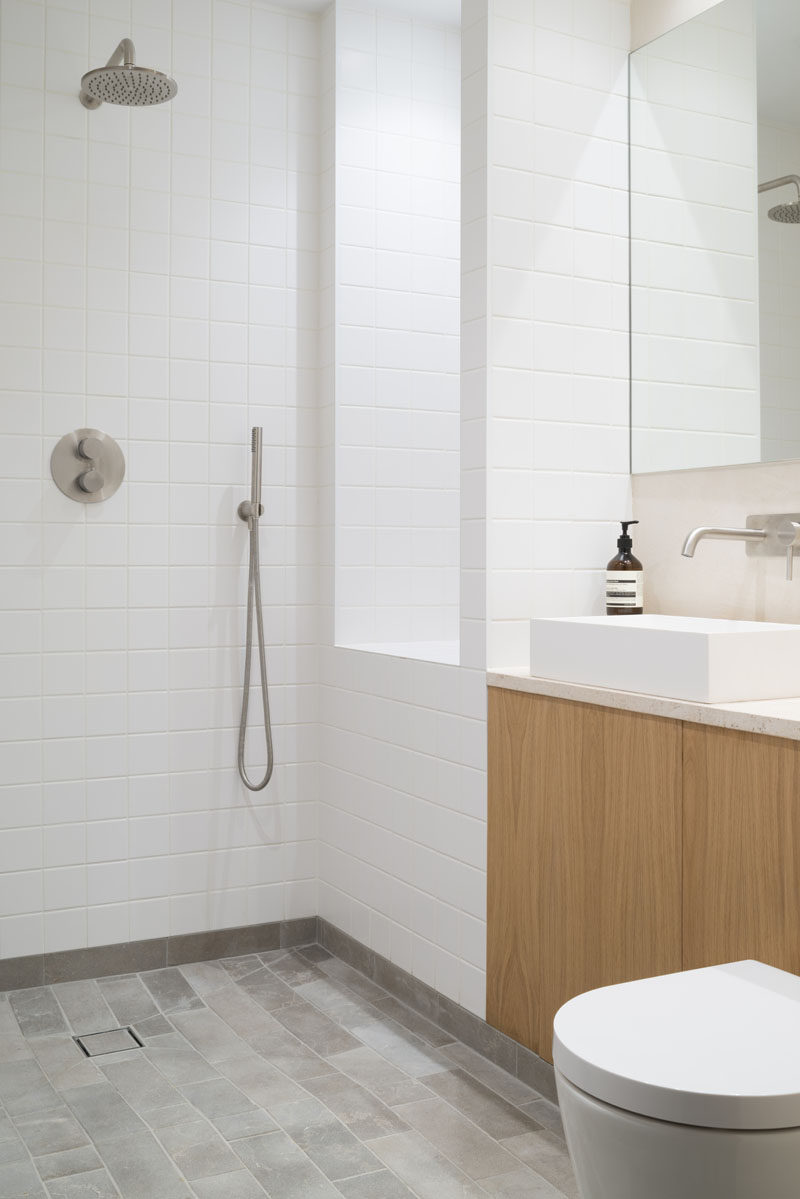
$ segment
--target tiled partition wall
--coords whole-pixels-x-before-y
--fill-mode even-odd
[[[729,0],[636,53],[631,60],[632,278],[633,468],[640,472],[750,461],[760,456],[756,190],[756,97],[753,0]]]
[[[22,955],[315,914],[315,523],[313,330],[316,320],[317,20],[262,4],[203,0],[100,0],[91,4],[10,0],[2,6],[0,255],[0,606],[0,957]],[[262,539],[278,768],[270,790],[250,797],[237,782],[235,764],[247,534],[234,513],[249,484],[249,426],[264,426],[266,519]],[[63,433],[93,425],[118,438],[127,457],[127,479],[112,501],[85,507],[62,497],[49,477],[49,452]],[[122,36],[134,37],[139,62],[172,71],[180,86],[174,103],[154,109],[101,108],[89,114],[76,99],[82,73],[105,62]],[[262,755],[253,736],[252,762]]]
[[[630,516],[628,461],[627,90],[628,4],[622,0],[577,0],[570,4],[494,0],[490,4],[488,110],[488,279],[485,305],[488,313],[488,660],[490,668],[528,668],[530,616],[579,615],[604,611],[604,567],[616,551],[617,521]]]
[[[404,4],[341,0],[337,3],[336,154],[337,563],[336,640],[341,645],[392,643],[388,652],[408,652],[442,661],[458,661],[459,523],[459,373],[460,37],[456,4],[450,4],[454,23],[426,14],[424,4],[410,14]]]
[[[462,593],[461,624],[462,632],[461,667],[334,647],[334,545],[333,501],[335,452],[333,325],[334,232],[333,123],[328,124],[323,138],[322,347],[321,396],[322,441],[319,474],[324,483],[322,494],[324,619],[320,668],[320,736],[319,911],[323,918],[482,1017],[485,1008],[485,712],[483,593],[483,559],[479,539],[471,534],[470,584]],[[483,439],[462,438],[462,520],[480,527],[483,510]],[[336,33],[334,13],[323,16],[323,86],[332,88]]]

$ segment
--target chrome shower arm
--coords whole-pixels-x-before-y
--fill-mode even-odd
[[[797,190],[798,200],[800,200],[800,176],[794,174],[790,174],[758,185],[758,192],[761,193],[777,188],[788,185],[794,185]]]

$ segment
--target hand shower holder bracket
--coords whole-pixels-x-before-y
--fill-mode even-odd
[[[264,506],[260,503],[256,505],[251,501],[241,501],[237,508],[237,514],[240,520],[247,524],[254,515],[258,518],[264,514]],[[253,511],[257,508],[257,512]]]

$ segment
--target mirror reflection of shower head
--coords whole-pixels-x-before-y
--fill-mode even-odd
[[[767,211],[769,219],[778,223],[791,224],[800,224],[800,177],[796,175],[788,175],[759,185],[758,189],[759,193],[783,186],[792,185],[797,189],[797,199],[789,203],[777,205]]]
[[[151,106],[169,101],[177,94],[178,86],[174,79],[159,71],[136,65],[134,44],[126,37],[119,44],[105,66],[90,71],[83,75],[81,82],[80,101],[89,110],[97,109],[103,102],[125,106]]]

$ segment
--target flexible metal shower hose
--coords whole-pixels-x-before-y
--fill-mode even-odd
[[[242,705],[238,744],[238,769],[241,780],[248,789],[255,792],[263,789],[268,785],[273,771],[274,759],[268,689],[265,640],[264,635],[260,572],[258,506],[254,514],[252,509],[248,518],[249,540],[249,564],[246,627],[246,642]],[[253,619],[254,613],[258,640],[261,691],[262,695],[267,761],[266,772],[260,781],[254,782],[248,777],[244,761],[250,689],[251,667],[253,644]]]

